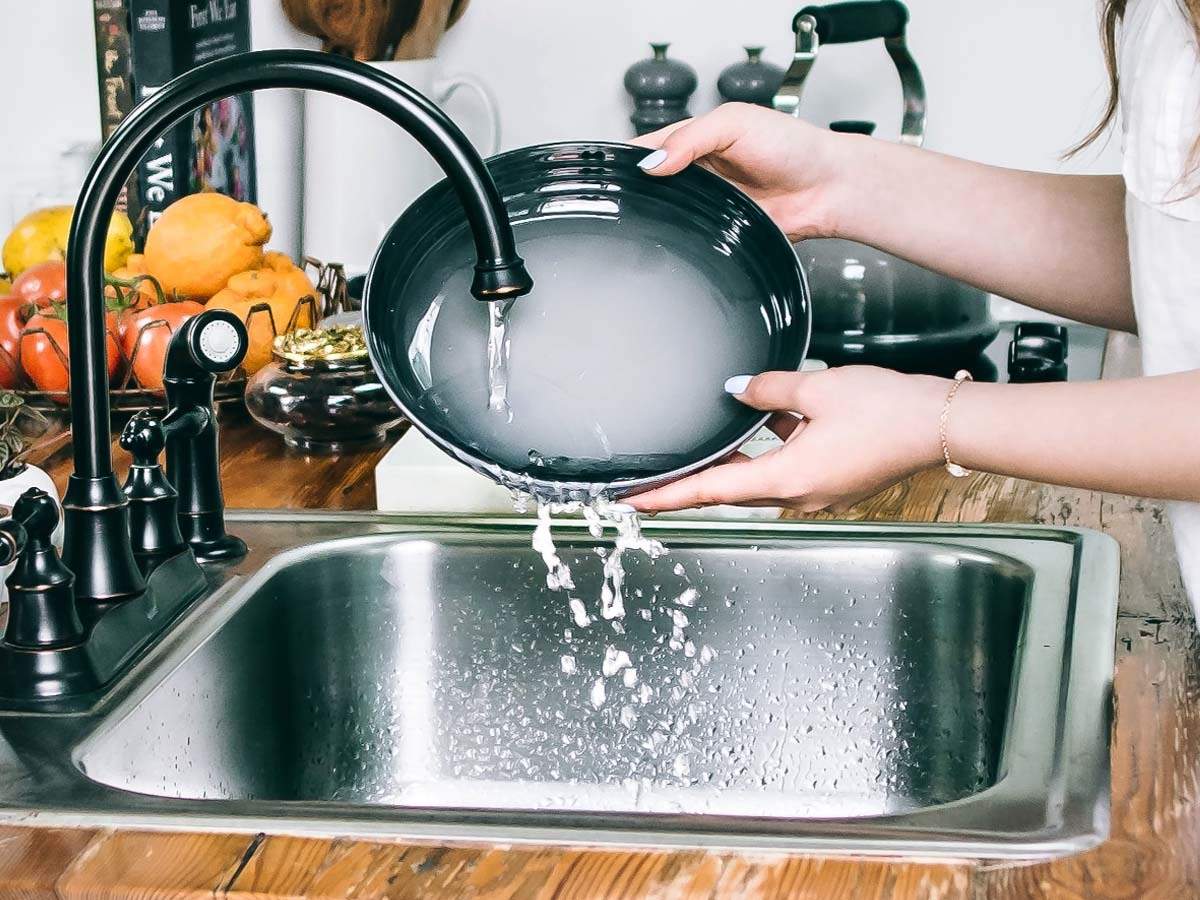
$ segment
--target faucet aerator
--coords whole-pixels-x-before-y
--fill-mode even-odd
[[[523,261],[519,257],[510,262],[491,265],[477,264],[471,287],[471,294],[478,299],[484,301],[519,297],[527,294],[533,289],[533,281],[527,270]]]

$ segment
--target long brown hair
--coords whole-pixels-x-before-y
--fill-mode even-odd
[[[1102,0],[1100,11],[1100,20],[1102,48],[1110,85],[1109,95],[1099,123],[1076,145],[1068,151],[1068,156],[1077,153],[1090,145],[1103,135],[1115,120],[1119,105],[1119,84],[1117,32],[1126,10],[1128,0]],[[1175,0],[1190,22],[1198,45],[1200,45],[1200,0]],[[1188,161],[1188,170],[1182,174],[1186,178],[1196,173],[1200,166],[1200,135],[1196,136]]]

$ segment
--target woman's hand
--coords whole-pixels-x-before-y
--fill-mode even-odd
[[[654,512],[720,504],[783,506],[809,512],[830,508],[840,511],[923,469],[938,466],[943,460],[938,422],[951,382],[936,377],[905,375],[874,367],[856,366],[811,373],[769,372],[747,380],[745,376],[730,379],[726,386],[741,401],[757,409],[775,412],[769,425],[785,444],[754,459],[738,454],[733,460],[626,500],[640,511]]]
[[[635,140],[634,144],[654,150],[640,164],[651,175],[673,175],[695,161],[735,184],[757,202],[793,240],[836,235],[842,171],[846,168],[847,150],[868,139],[836,134],[775,111],[742,103],[728,103],[703,116],[677,123]]]

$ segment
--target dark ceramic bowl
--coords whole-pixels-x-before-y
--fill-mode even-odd
[[[450,455],[501,482],[552,496],[627,495],[703,468],[737,448],[763,425],[767,417],[724,394],[723,383],[730,375],[799,369],[807,353],[811,316],[805,275],[787,238],[756,204],[726,181],[697,166],[667,179],[648,176],[636,166],[646,151],[621,145],[572,143],[534,146],[499,155],[487,161],[513,223],[517,245],[536,283],[532,293],[515,301],[509,312],[511,420],[488,406],[486,359],[488,308],[465,290],[475,257],[461,207],[447,181],[436,185],[416,201],[391,228],[374,260],[364,293],[364,316],[370,356],[392,398],[413,424]]]

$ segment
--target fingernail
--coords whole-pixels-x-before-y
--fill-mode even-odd
[[[644,171],[650,171],[657,167],[666,160],[668,154],[665,150],[659,149],[649,154],[636,164]]]
[[[739,395],[744,393],[748,388],[753,376],[749,375],[740,375],[731,377],[725,382],[724,387],[725,391],[734,395]]]

